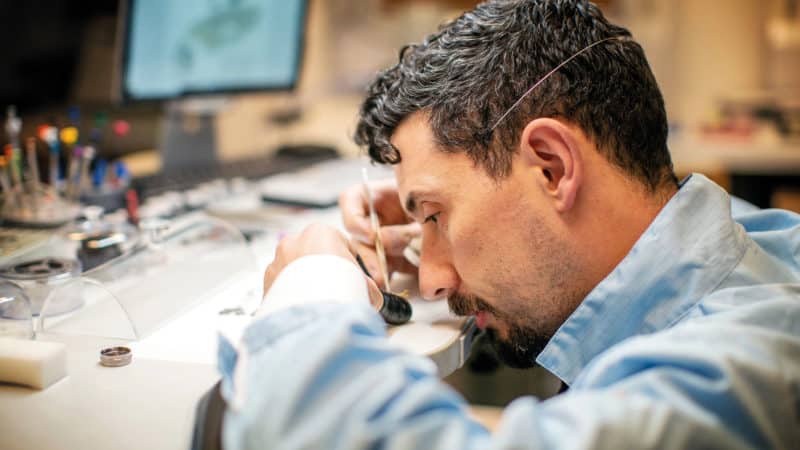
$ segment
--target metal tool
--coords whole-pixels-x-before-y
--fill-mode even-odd
[[[89,179],[89,167],[96,154],[95,148],[91,145],[87,145],[83,147],[77,186],[74,193],[76,200],[80,198],[81,193],[85,189]]]
[[[0,186],[2,187],[4,194],[12,206],[17,207],[19,206],[16,194],[13,190],[10,182],[8,174],[6,171],[7,166],[10,170],[7,160],[5,156],[0,155]]]
[[[39,174],[36,150],[36,138],[31,137],[26,140],[26,154],[30,177],[30,195],[31,205],[33,208],[35,215],[39,208],[40,185]]]
[[[21,173],[19,169],[19,153],[15,150],[11,144],[7,144],[4,149],[4,153],[6,158],[6,161],[10,169],[12,186],[12,190],[17,194],[22,194],[22,186]]]
[[[46,126],[41,129],[39,136],[49,147],[49,179],[51,187],[58,192],[58,179],[60,150],[60,145],[58,135],[58,128],[54,126]]]
[[[66,180],[66,185],[65,189],[67,198],[71,197],[74,181],[78,167],[78,163],[81,151],[80,148],[75,145],[78,141],[79,136],[79,132],[77,128],[71,126],[62,128],[59,132],[59,136],[61,141],[65,147],[66,154],[69,159]],[[73,150],[72,154],[68,151],[71,149]]]
[[[380,224],[375,210],[373,198],[369,185],[367,170],[366,168],[362,168],[362,174],[364,193],[368,203],[370,216],[371,225],[375,236],[375,246],[378,260],[379,268],[388,291],[389,281],[388,266],[384,247],[380,235]]]
[[[15,106],[12,105],[7,107],[7,113],[5,125],[5,130],[9,140],[9,144],[14,148],[19,148],[19,136],[22,125],[21,119],[17,115]]]
[[[38,193],[40,189],[40,175],[38,165],[36,150],[36,140],[33,136],[26,140],[26,152],[27,160],[31,177],[31,185],[34,193]]]
[[[364,192],[366,198],[369,206],[371,223],[375,236],[375,245],[379,268],[387,290],[381,290],[383,301],[382,305],[380,305],[379,312],[387,323],[396,325],[405,323],[409,321],[413,313],[411,305],[405,298],[391,292],[389,286],[389,280],[388,267],[385,250],[380,237],[380,224],[375,210],[374,203],[371,191],[369,187],[369,182],[366,168],[362,168],[362,173]],[[361,268],[368,277],[372,278],[359,254],[356,259]]]

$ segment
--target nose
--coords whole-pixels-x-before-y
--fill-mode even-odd
[[[437,248],[433,245],[428,244],[429,239],[423,239],[421,255],[420,254],[419,276],[420,292],[423,298],[427,300],[438,300],[446,298],[457,290],[460,279],[456,270],[451,261],[447,251],[445,249]]]

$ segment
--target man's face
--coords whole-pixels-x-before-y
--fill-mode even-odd
[[[450,308],[458,315],[475,315],[478,326],[486,329],[502,359],[513,367],[529,367],[552,335],[586,294],[572,290],[572,279],[576,275],[575,258],[569,237],[543,191],[531,179],[531,173],[525,164],[516,156],[509,177],[493,179],[463,152],[447,153],[437,148],[425,115],[416,112],[401,123],[392,138],[392,143],[399,149],[402,160],[395,168],[401,201],[414,219],[423,223],[423,244],[419,275],[422,296],[429,299],[447,297]]]

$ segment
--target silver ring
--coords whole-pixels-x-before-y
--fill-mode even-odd
[[[124,366],[130,363],[132,359],[132,353],[129,348],[121,346],[113,347],[106,348],[100,351],[100,363],[105,366],[110,367],[117,367]]]

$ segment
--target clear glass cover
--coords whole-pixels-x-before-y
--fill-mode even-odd
[[[243,274],[257,271],[255,258],[244,237],[236,228],[221,220],[197,213],[189,216],[167,221],[160,220],[142,224],[138,241],[125,255],[84,273],[80,278],[51,292],[42,311],[41,330],[47,333],[82,334],[136,340],[146,337],[162,326],[228,287]],[[83,299],[84,305],[76,311],[60,314],[50,314],[50,308],[58,304],[59,299],[76,295]]]
[[[58,334],[92,336],[130,340],[136,340],[138,335],[135,325],[125,310],[125,304],[114,296],[109,289],[100,282],[84,277],[78,277],[60,285],[51,290],[42,308],[37,328],[40,335]],[[62,311],[58,305],[65,299],[80,298],[81,307],[71,311]]]
[[[0,336],[27,339],[34,339],[33,315],[30,301],[23,288],[12,282],[4,280],[0,280]]]
[[[133,226],[126,222],[113,222],[103,217],[102,207],[90,206],[83,208],[84,219],[69,224],[61,229],[59,234],[63,249],[81,262],[84,274],[100,271],[107,265],[114,264],[115,260],[127,257],[137,248],[139,237],[139,231]]]
[[[36,316],[40,315],[46,300],[52,291],[61,285],[79,277],[82,269],[79,261],[67,258],[48,257],[25,260],[0,269],[0,278],[14,283],[22,289],[29,300],[31,315]],[[60,314],[80,308],[83,302],[80,296],[70,295],[64,295],[53,301],[49,309],[49,314]]]

